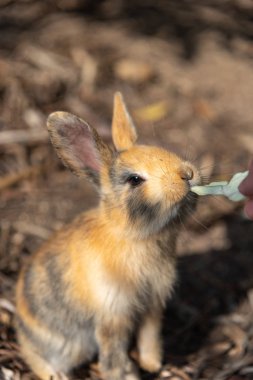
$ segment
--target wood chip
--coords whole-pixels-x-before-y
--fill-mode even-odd
[[[35,176],[40,174],[45,166],[44,164],[39,164],[39,165],[28,167],[16,173],[12,173],[0,178],[0,191],[15,184],[20,181],[28,178],[35,175]]]
[[[119,79],[136,84],[138,84],[149,81],[154,75],[154,71],[153,67],[149,64],[145,62],[137,61],[129,59],[124,59],[120,60],[115,64],[114,69],[115,74]]]
[[[45,142],[49,141],[48,131],[44,130],[10,130],[8,131],[4,131],[0,132],[0,147],[2,144],[2,146],[10,144],[23,144],[27,145],[37,143]]]
[[[0,308],[4,309],[13,314],[14,312],[15,314],[15,306],[8,300],[4,298],[0,298]]]

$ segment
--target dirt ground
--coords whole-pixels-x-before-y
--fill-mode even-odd
[[[45,126],[46,117],[51,111],[66,110],[78,115],[96,127],[105,140],[109,142],[113,93],[119,90],[123,93],[139,132],[139,141],[164,146],[195,162],[207,179],[226,179],[237,171],[246,169],[253,152],[253,44],[253,4],[251,0],[194,0],[168,1],[67,0],[47,1],[25,0],[0,0],[0,306],[0,380],[36,380],[20,356],[13,326],[15,282],[22,263],[42,242],[79,212],[96,204],[97,198],[87,182],[78,180],[61,165],[49,142]],[[164,358],[163,367],[159,374],[151,375],[142,371],[142,379],[201,380],[234,380],[253,379],[253,223],[244,217],[241,204],[235,204],[220,197],[200,199],[196,212],[183,227],[178,247],[178,281],[173,298],[169,303],[164,318]],[[101,379],[95,362],[76,373],[75,379]]]

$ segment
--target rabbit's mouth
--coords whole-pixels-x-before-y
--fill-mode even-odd
[[[196,207],[197,203],[198,196],[190,191],[183,197],[183,198],[168,209],[166,216],[166,220],[164,224],[165,227],[168,227],[172,222],[175,226],[177,223],[182,224],[182,221],[194,211]]]
[[[178,204],[177,212],[175,218],[181,221],[191,214],[196,208],[198,197],[195,193],[191,192],[189,188],[189,191]]]
[[[131,225],[138,226],[138,230],[140,234],[148,235],[162,231],[164,228],[169,227],[172,222],[174,226],[177,221],[182,224],[182,220],[190,214],[195,209],[196,203],[198,197],[194,194],[189,191],[182,199],[172,205],[171,204],[166,206],[161,202],[152,203],[141,199],[137,197],[133,197],[129,198],[127,204],[128,214]]]

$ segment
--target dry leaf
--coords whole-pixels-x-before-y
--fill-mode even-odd
[[[170,108],[167,102],[165,101],[162,101],[154,103],[151,104],[135,110],[134,113],[134,117],[139,120],[141,121],[156,122],[166,117],[170,110]]]
[[[144,82],[149,81],[154,75],[154,71],[151,65],[145,62],[142,62],[129,59],[122,59],[115,64],[114,70],[116,77],[124,81],[130,82],[136,84],[140,84]]]
[[[211,106],[211,104],[204,100],[200,99],[198,100],[196,100],[193,105],[193,108],[197,116],[201,117],[210,121],[214,120],[215,116],[215,114],[214,110]]]

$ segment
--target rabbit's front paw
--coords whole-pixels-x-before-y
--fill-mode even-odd
[[[124,367],[119,367],[106,371],[105,379],[108,380],[140,380],[140,377],[138,376],[138,372],[134,364],[129,360],[126,364],[122,366]]]
[[[124,380],[140,380],[140,378],[137,374],[131,373],[132,374],[128,374],[126,375]]]
[[[63,373],[61,372],[57,372],[56,375],[56,377],[52,376],[50,377],[54,380],[70,380],[70,378]]]
[[[134,364],[131,360],[129,360],[125,367],[125,373],[124,380],[140,380],[137,369]]]
[[[152,373],[159,372],[159,371],[161,368],[161,362],[160,358],[156,357],[151,354],[150,355],[146,354],[146,355],[140,358],[139,361],[140,367],[145,370]]]

